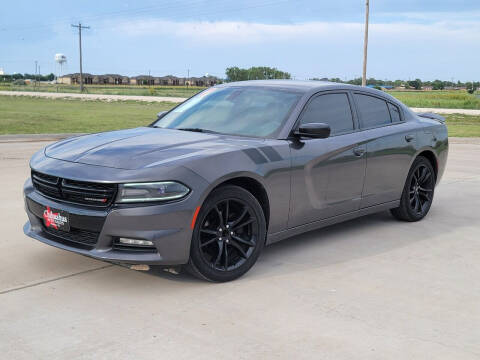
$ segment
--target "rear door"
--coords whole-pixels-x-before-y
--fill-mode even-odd
[[[300,116],[299,123],[328,123],[331,128],[331,137],[324,139],[310,139],[304,138],[291,141],[292,165],[292,193],[289,227],[294,227],[359,209],[365,170],[365,145],[359,144],[357,140],[356,123],[351,96],[346,92],[326,92],[313,97],[307,104]]]
[[[361,130],[360,134],[361,138],[367,145],[365,183],[362,195],[361,208],[372,206],[400,199],[412,157],[415,153],[416,139],[414,124],[405,121],[401,110],[398,106],[384,98],[361,92],[354,92],[353,97],[355,102]]]

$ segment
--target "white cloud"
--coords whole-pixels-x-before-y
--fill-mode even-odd
[[[160,20],[141,20],[143,21],[126,22],[119,26],[118,30],[130,36],[165,35],[169,35],[194,41],[213,42],[257,43],[267,41],[280,41],[307,36],[333,34],[341,29],[342,32],[353,30],[360,30],[361,24],[339,23],[335,24],[336,30],[328,23],[319,22],[298,24],[269,24],[242,22],[229,22],[225,21],[215,22],[176,22]]]
[[[477,22],[480,17],[480,11],[475,10],[473,11],[459,11],[455,12],[443,11],[421,12],[417,12],[413,11],[409,12],[380,12],[376,15],[381,18],[386,18],[405,19],[409,22],[412,21],[419,21],[431,23],[438,22],[458,21],[465,22],[471,22],[469,23]]]
[[[223,45],[252,44],[315,39],[319,42],[336,42],[341,41],[348,42],[352,39],[356,41],[362,38],[363,30],[363,23],[333,22],[311,22],[296,24],[272,24],[222,21],[216,22],[179,22],[151,19],[128,21],[113,25],[114,31],[131,37],[160,36],[167,36],[195,43],[216,43]],[[370,25],[370,33],[373,39],[381,41],[388,41],[392,39],[399,41],[426,41],[443,42],[448,41],[463,42],[480,41],[480,23],[467,21],[444,21],[430,24],[412,23],[374,23]]]

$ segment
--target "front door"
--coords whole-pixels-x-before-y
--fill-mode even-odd
[[[328,92],[316,96],[308,102],[300,118],[300,123],[328,123],[331,128],[331,137],[324,139],[310,139],[302,138],[291,142],[292,165],[291,200],[289,227],[293,227],[357,210],[359,209],[363,186],[366,163],[365,159],[366,145],[358,142],[353,112],[349,95],[345,92]]]

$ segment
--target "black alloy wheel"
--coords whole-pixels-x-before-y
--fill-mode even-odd
[[[262,208],[256,199],[252,194],[242,188],[235,186],[224,186],[212,192],[202,208],[197,219],[192,239],[191,256],[189,267],[192,273],[197,276],[212,281],[229,281],[241,276],[253,266],[264,244],[266,231],[265,220]]]
[[[397,219],[408,221],[416,221],[420,220],[426,216],[432,204],[436,180],[433,168],[429,160],[421,156],[414,161],[406,181],[399,207],[390,211]]]
[[[422,215],[430,206],[433,198],[432,198],[434,187],[433,178],[434,178],[433,174],[429,168],[423,164],[419,164],[413,173],[410,181],[409,192],[409,204],[411,209],[415,214]]]

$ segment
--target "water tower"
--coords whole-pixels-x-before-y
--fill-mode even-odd
[[[58,63],[57,74],[57,83],[59,78],[63,72],[63,66],[67,61],[66,55],[58,53],[60,54],[55,54],[55,61],[57,65]]]

